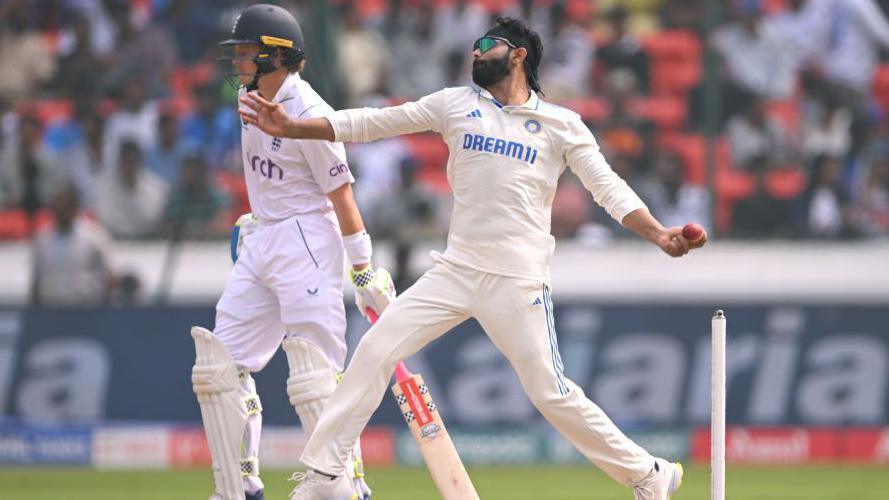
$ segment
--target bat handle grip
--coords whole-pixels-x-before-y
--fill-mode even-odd
[[[379,317],[378,316],[374,310],[369,307],[365,309],[366,316],[372,325],[376,323]]]
[[[412,374],[403,362],[399,362],[396,366],[395,371],[395,375],[396,381],[400,383],[405,381],[411,378]]]
[[[412,374],[403,362],[399,362],[395,369],[395,376],[397,382],[402,382],[410,378]],[[378,316],[374,310],[369,307],[365,309],[366,316],[371,323],[371,324],[375,324],[378,319]]]

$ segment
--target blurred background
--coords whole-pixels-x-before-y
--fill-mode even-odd
[[[396,0],[276,1],[292,11],[303,27],[308,64],[303,76],[334,108],[385,106],[411,100],[448,86],[470,85],[471,42],[486,31],[495,15],[520,16],[541,34],[545,50],[540,72],[545,99],[577,111],[595,135],[611,164],[667,226],[699,220],[712,234],[707,248],[675,262],[635,239],[605,214],[570,173],[562,176],[553,205],[552,233],[560,240],[553,262],[557,326],[568,375],[637,439],[665,457],[707,461],[709,321],[713,308],[724,307],[729,319],[729,460],[736,464],[886,463],[889,457],[889,0]],[[228,0],[1,0],[0,19],[0,465],[58,464],[165,469],[210,463],[188,377],[193,358],[189,325],[213,326],[213,307],[231,267],[227,239],[232,221],[249,209],[242,171],[235,88],[226,83],[218,46],[247,2]],[[411,368],[424,373],[468,463],[580,463],[580,458],[536,413],[502,357],[470,320],[411,360]],[[429,267],[428,250],[443,249],[450,211],[445,144],[431,133],[347,146],[359,206],[375,242],[377,264],[391,268],[401,291]],[[304,441],[285,395],[286,363],[279,355],[257,378],[268,425],[265,466],[290,468]],[[384,401],[366,437],[369,463],[419,463],[392,402]],[[349,337],[353,346],[367,326],[350,308]]]

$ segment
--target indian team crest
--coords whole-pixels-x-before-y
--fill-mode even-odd
[[[524,122],[524,128],[529,132],[533,134],[538,133],[541,129],[541,125],[538,121],[533,119],[530,119]]]

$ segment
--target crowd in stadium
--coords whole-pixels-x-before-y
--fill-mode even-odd
[[[657,217],[670,226],[697,220],[722,237],[858,239],[889,236],[889,67],[882,56],[889,43],[888,2],[873,0],[727,0],[718,9],[721,23],[708,33],[708,12],[699,0],[479,1],[278,1],[294,11],[306,35],[308,65],[304,76],[336,108],[395,104],[450,86],[470,84],[471,45],[497,14],[526,17],[544,38],[544,57],[540,72],[544,98],[577,111],[591,127],[613,168],[641,194]],[[223,237],[237,214],[248,210],[239,149],[240,131],[234,104],[237,91],[226,82],[217,42],[224,38],[243,2],[198,0],[5,0],[0,11],[0,239],[26,239],[51,220],[82,212],[101,226],[91,238],[139,239]],[[375,237],[406,241],[444,235],[449,212],[444,165],[448,151],[436,136],[422,134],[348,147],[358,201]],[[570,174],[562,178],[553,207],[553,234],[597,243],[624,234]]]

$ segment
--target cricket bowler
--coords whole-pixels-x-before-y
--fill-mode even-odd
[[[239,219],[231,247],[235,264],[216,308],[215,330],[192,327],[197,352],[192,377],[211,454],[215,488],[212,499],[263,499],[258,460],[262,408],[251,373],[263,369],[280,345],[285,352],[289,367],[286,391],[306,433],[311,436],[326,401],[333,393],[346,356],[346,324],[342,284],[344,257],[348,258],[361,311],[382,312],[390,297],[383,290],[395,293],[389,274],[371,267],[372,246],[351,191],[352,177],[342,144],[315,140],[297,140],[263,132],[259,128],[242,122],[242,156],[251,212]],[[305,63],[303,39],[299,24],[289,12],[278,6],[258,4],[246,8],[235,22],[231,38],[220,44],[232,48],[234,57],[222,58],[234,65],[241,93],[254,92],[282,106],[287,114],[306,118],[323,117],[334,112],[299,74]],[[371,492],[364,480],[357,440],[353,439],[346,457],[349,471],[337,470],[345,475],[350,498],[367,499]]]
[[[300,460],[309,468],[291,498],[301,500],[345,500],[352,494],[347,472],[349,451],[383,396],[394,366],[466,319],[475,318],[515,370],[532,404],[588,459],[620,483],[632,489],[636,499],[666,500],[681,486],[683,467],[653,456],[625,436],[600,409],[565,375],[557,346],[548,267],[555,243],[550,233],[551,207],[559,177],[568,166],[603,208],[622,225],[675,258],[705,244],[707,235],[691,244],[678,227],[664,228],[650,213],[641,200],[609,166],[592,135],[576,113],[541,100],[537,71],[543,51],[539,36],[517,19],[498,18],[496,25],[473,44],[473,81],[479,88],[447,88],[412,102],[391,108],[343,110],[321,118],[298,117],[283,106],[251,93],[241,97],[241,118],[275,136],[334,141],[367,142],[397,135],[431,130],[441,134],[450,151],[446,172],[453,192],[454,204],[446,251],[433,255],[435,264],[418,282],[395,300],[359,344],[340,386],[330,400]]]

